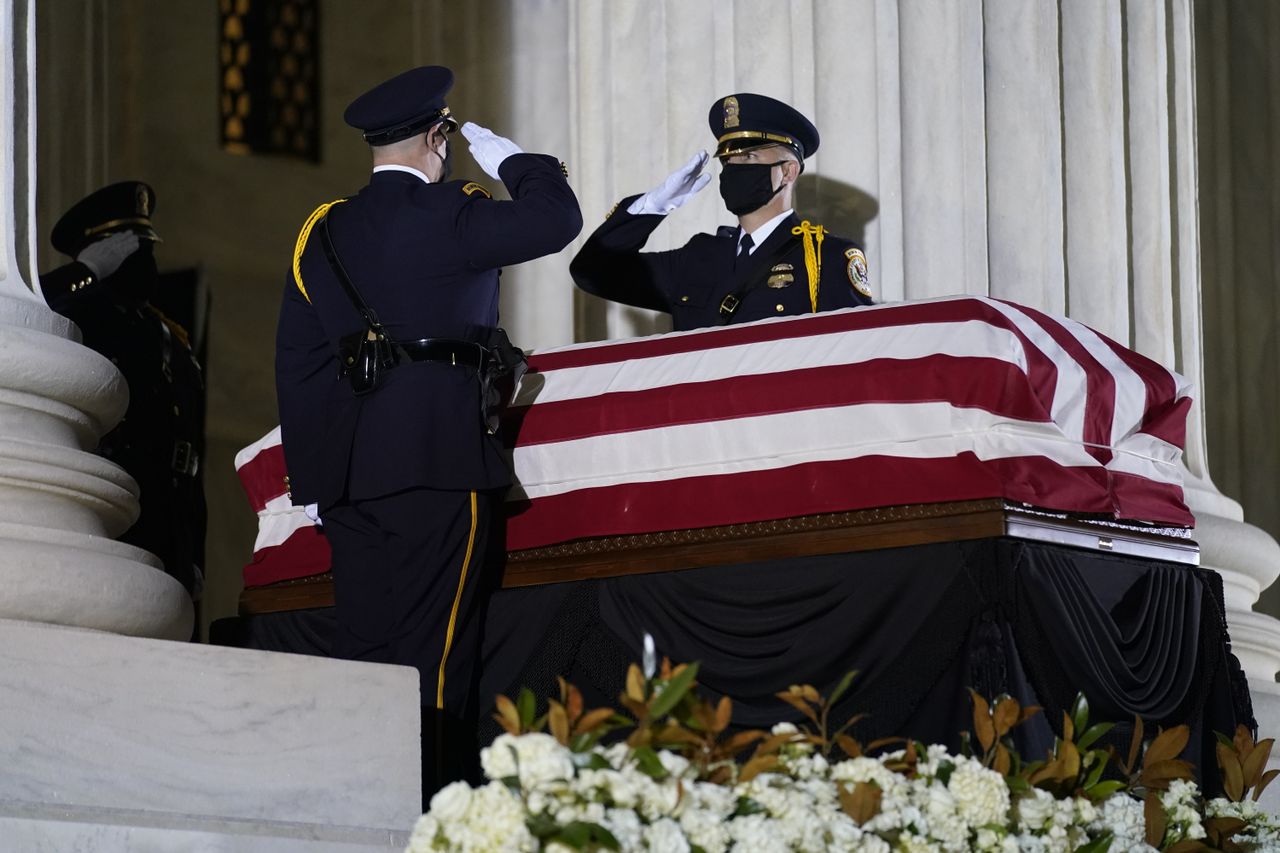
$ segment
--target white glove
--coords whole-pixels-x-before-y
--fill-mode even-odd
[[[668,176],[661,185],[633,201],[627,210],[631,214],[668,214],[682,206],[711,181],[711,174],[701,174],[709,159],[709,154],[705,151],[699,151],[680,169]]]
[[[140,243],[139,236],[131,231],[116,233],[88,245],[76,256],[75,260],[85,265],[97,279],[105,279],[115,272],[127,258],[137,250]]]
[[[514,154],[523,153],[523,149],[508,139],[497,135],[486,128],[470,122],[462,124],[461,131],[470,144],[469,150],[473,158],[483,171],[496,180],[500,180],[499,167],[506,158]]]

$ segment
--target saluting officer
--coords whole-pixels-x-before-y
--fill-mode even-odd
[[[458,773],[457,756],[440,756],[442,745],[475,755],[474,741],[441,729],[473,716],[473,685],[486,587],[486,554],[491,524],[502,532],[501,500],[511,478],[498,441],[485,424],[494,415],[485,381],[504,347],[496,345],[500,268],[561,251],[581,230],[581,214],[560,160],[526,152],[512,142],[470,122],[461,128],[474,159],[486,173],[504,183],[512,200],[496,201],[481,183],[449,179],[456,122],[445,102],[455,75],[441,66],[412,69],[375,87],[352,102],[343,116],[371,146],[374,174],[356,195],[322,204],[308,217],[298,236],[286,282],[277,335],[276,376],[283,442],[294,504],[316,504],[332,550],[337,628],[333,652],[339,657],[411,665],[420,671],[424,710],[424,749],[426,793]]]
[[[819,143],[819,132],[807,118],[785,103],[759,94],[739,93],[718,100],[710,109],[709,124],[718,141],[715,156],[721,160],[720,192],[727,209],[739,219],[739,227],[723,226],[715,235],[697,234],[684,246],[673,251],[641,252],[642,247],[667,214],[682,206],[712,179],[702,172],[710,157],[702,151],[650,192],[622,199],[585,243],[571,264],[571,273],[579,288],[605,299],[671,314],[675,331],[872,304],[866,258],[860,246],[794,214],[792,201],[795,183]]]
[[[102,439],[98,452],[121,466],[139,485],[141,513],[137,521],[120,539],[157,555],[171,574],[198,600],[203,586],[206,509],[201,466],[204,441],[204,399],[201,369],[191,350],[187,331],[150,303],[159,281],[153,246],[160,240],[150,220],[157,200],[151,186],[139,181],[126,181],[106,186],[78,202],[60,218],[51,232],[52,247],[76,260],[39,277],[49,307],[73,321],[81,330],[84,344],[115,362],[128,384],[130,399],[124,419]]]

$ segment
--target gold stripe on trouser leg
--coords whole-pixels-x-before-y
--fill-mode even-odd
[[[438,710],[444,708],[444,689],[446,664],[454,636],[458,612],[466,580],[474,545],[477,523],[477,500],[476,493],[473,489],[470,494],[471,525],[467,547],[456,593],[447,628],[445,644],[439,668],[436,706]]]

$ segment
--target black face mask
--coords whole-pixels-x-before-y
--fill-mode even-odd
[[[720,193],[728,210],[736,216],[746,215],[764,206],[782,189],[782,184],[775,190],[772,185],[772,169],[788,161],[783,160],[770,164],[724,164],[720,178]]]

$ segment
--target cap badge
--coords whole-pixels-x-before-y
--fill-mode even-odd
[[[734,128],[739,127],[739,104],[736,96],[729,96],[724,99],[723,105],[724,115],[723,125],[725,129]]]
[[[845,252],[845,256],[848,261],[847,274],[854,289],[867,298],[873,298],[869,282],[868,266],[866,258],[862,251],[855,247],[850,247]]]
[[[138,184],[135,189],[136,206],[139,215],[145,217],[149,217],[149,197],[146,186]]]

